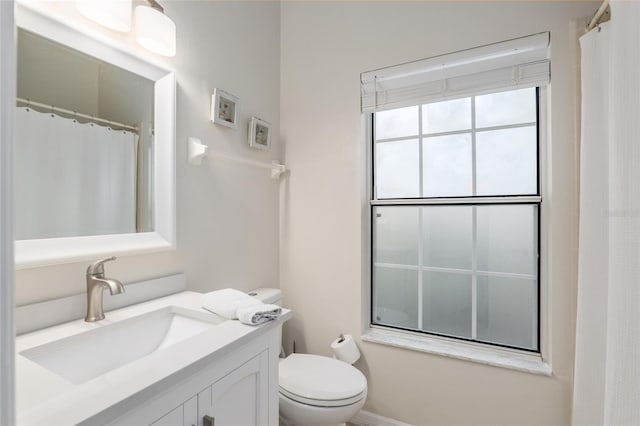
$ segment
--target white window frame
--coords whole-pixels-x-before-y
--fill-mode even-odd
[[[392,205],[405,204],[403,201],[374,200],[373,174],[374,170],[373,157],[374,144],[373,125],[373,113],[362,113],[362,133],[364,141],[366,164],[366,183],[363,200],[363,243],[362,284],[363,297],[362,322],[363,326],[362,341],[376,343],[471,361],[546,376],[552,376],[552,369],[549,361],[549,328],[547,295],[549,295],[547,261],[549,242],[547,227],[549,216],[547,205],[544,201],[548,188],[547,158],[549,134],[548,101],[548,86],[540,86],[538,90],[538,176],[539,196],[516,197],[523,202],[539,203],[538,242],[539,263],[538,274],[538,353],[512,348],[502,347],[480,342],[462,340],[455,338],[396,329],[372,324],[372,247],[373,242],[372,227],[373,221],[372,214],[374,205]],[[456,198],[431,198],[428,204],[447,204]],[[473,198],[473,203],[492,202],[492,197]],[[411,205],[416,201],[408,199],[406,204]]]

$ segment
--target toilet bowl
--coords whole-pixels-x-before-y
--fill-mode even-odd
[[[354,367],[342,361],[322,356],[307,354],[294,354],[280,361],[279,372],[279,399],[280,416],[283,424],[299,426],[324,426],[344,423],[353,417],[363,406],[367,395],[367,381],[363,374]]]
[[[367,394],[367,382],[365,376],[357,369],[348,363],[335,359],[318,355],[294,353],[280,360],[279,367],[279,399],[280,421],[281,426],[327,426],[343,424],[349,420],[361,409],[365,402]],[[280,290],[276,289],[261,288],[248,293],[267,303],[280,304]]]

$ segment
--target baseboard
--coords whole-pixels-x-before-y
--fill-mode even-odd
[[[412,426],[408,424],[394,419],[389,418],[364,410],[360,410],[348,423],[358,426]]]

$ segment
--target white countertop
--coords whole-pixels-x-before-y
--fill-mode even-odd
[[[135,395],[156,383],[173,375],[179,375],[181,370],[202,359],[221,357],[255,337],[280,325],[291,317],[291,311],[283,309],[283,315],[277,320],[258,326],[245,325],[236,320],[223,321],[213,329],[192,337],[179,344],[153,353],[81,384],[73,384],[21,355],[20,351],[121,321],[133,317],[170,306],[176,306],[215,315],[201,308],[202,294],[188,291],[105,313],[107,319],[94,323],[89,323],[79,320],[16,337],[16,371],[17,425],[67,425],[78,424]]]

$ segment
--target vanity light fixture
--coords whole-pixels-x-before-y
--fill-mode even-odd
[[[142,5],[135,8],[134,14],[136,38],[137,42],[145,48],[150,51],[163,56],[172,57],[176,55],[176,27],[174,22],[164,14],[164,9],[154,0],[146,0],[148,6]]]
[[[132,0],[75,0],[76,8],[83,16],[103,26],[116,31],[127,32],[131,30],[131,20]]]

